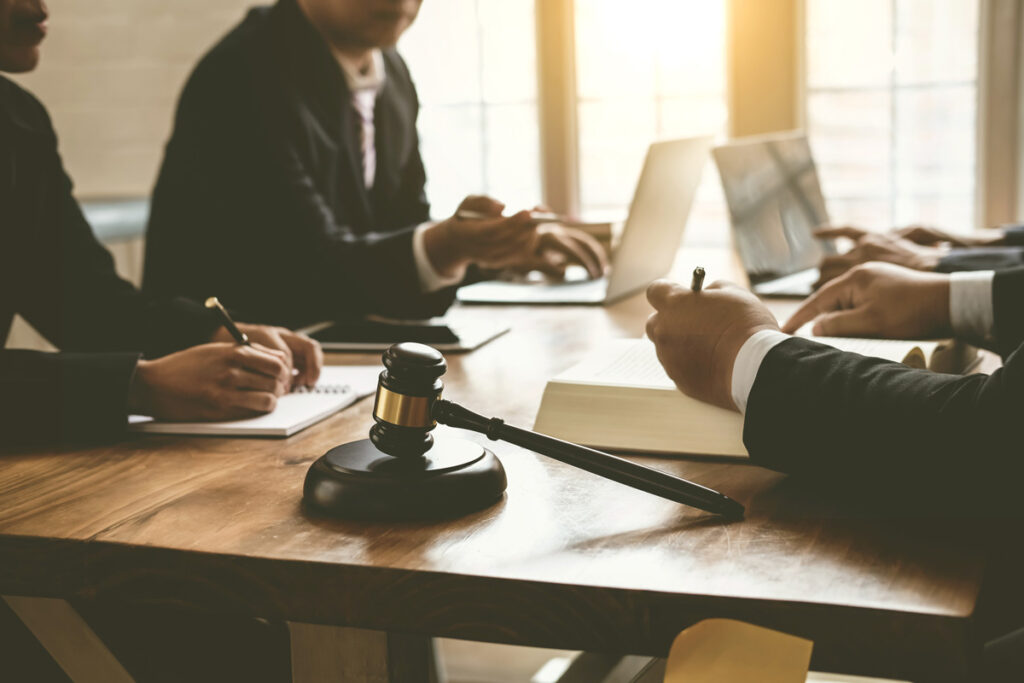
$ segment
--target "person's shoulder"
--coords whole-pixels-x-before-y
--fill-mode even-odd
[[[42,103],[32,94],[6,77],[0,76],[0,125],[15,131],[36,133],[51,137],[53,133],[52,123],[47,111]]]
[[[386,71],[388,77],[394,79],[403,86],[409,88],[413,88],[414,86],[409,69],[405,61],[396,48],[386,48],[381,51]]]
[[[193,88],[207,84],[219,90],[230,85],[229,79],[237,78],[240,71],[252,69],[254,60],[266,53],[265,37],[272,7],[268,6],[253,7],[247,12],[244,18],[219,40],[201,57],[191,75],[187,86]]]

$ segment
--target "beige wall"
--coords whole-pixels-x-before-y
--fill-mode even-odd
[[[51,15],[49,35],[43,45],[42,61],[36,72],[15,78],[43,101],[53,117],[65,163],[76,184],[76,194],[81,198],[116,196],[142,196],[150,193],[171,127],[173,111],[180,89],[195,62],[220,36],[241,19],[246,9],[260,0],[47,0]]]
[[[50,112],[59,137],[64,162],[76,184],[78,198],[149,196],[170,130],[177,96],[195,62],[259,0],[46,0],[51,14],[49,35],[43,45],[42,60],[36,71],[13,78],[40,98]],[[141,274],[141,239],[110,246],[122,275],[137,283]],[[5,346],[28,348],[51,348],[21,319],[16,319]]]

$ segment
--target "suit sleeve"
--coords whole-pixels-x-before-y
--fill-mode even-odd
[[[953,249],[940,260],[936,268],[937,272],[948,273],[960,271],[999,270],[1024,266],[1024,246],[997,246],[995,247],[978,247]]]
[[[841,478],[866,475],[906,482],[924,473],[948,480],[957,477],[967,458],[977,471],[1018,472],[1021,448],[1019,429],[1020,411],[1024,401],[1024,352],[1018,349],[992,376],[978,375],[961,376],[941,374],[841,351],[807,339],[791,338],[772,349],[763,361],[751,391],[744,423],[744,441],[754,463],[786,472]]]
[[[135,287],[117,275],[111,254],[97,241],[72,193],[72,184],[64,170],[57,149],[57,141],[41,104],[36,115],[39,131],[20,141],[13,159],[16,180],[10,201],[12,209],[0,231],[7,254],[13,291],[9,293],[14,308],[56,346],[71,351],[141,351],[151,355],[161,355],[208,340],[214,328],[211,318],[197,304],[183,300],[152,301],[143,296]]]
[[[129,385],[139,356],[132,353],[52,353],[17,350],[0,350],[0,431],[7,446],[52,442],[80,442],[108,440],[121,434],[125,428]]]
[[[993,281],[993,323],[994,349],[1006,357],[1024,343],[1024,267],[996,272]]]
[[[1004,244],[1011,246],[1024,246],[1024,225],[1011,225],[1003,228],[1004,238]]]
[[[911,476],[922,471],[954,476],[968,453],[975,464],[998,468],[1016,467],[1021,449],[1018,422],[1024,402],[1024,267],[998,273],[993,280],[994,338],[996,348],[1004,354],[1004,366],[991,375],[951,375],[912,369],[904,365],[841,351],[807,339],[792,338],[777,345],[763,359],[750,392],[744,426],[744,439],[753,460],[767,467],[792,472],[838,475],[880,471]]]

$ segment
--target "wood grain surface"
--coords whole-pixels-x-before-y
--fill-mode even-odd
[[[751,465],[695,458],[642,458],[638,460],[721,490],[747,506],[747,520],[729,523],[501,443],[492,446],[506,467],[510,484],[505,499],[486,510],[455,520],[427,523],[353,523],[308,515],[300,505],[303,477],[311,462],[334,445],[367,436],[372,400],[365,401],[285,441],[142,435],[105,447],[13,453],[0,458],[0,594],[86,598],[118,602],[174,604],[218,612],[484,641],[622,653],[665,655],[676,633],[704,617],[733,617],[814,639],[816,669],[926,680],[965,680],[977,654],[975,614],[988,562],[989,534],[976,521],[956,519],[956,510],[908,515],[878,512],[868,498],[858,501],[820,491]],[[546,379],[572,365],[604,338],[640,336],[649,308],[641,295],[608,307],[461,307],[454,315],[501,317],[513,326],[511,332],[470,354],[449,356],[445,395],[475,410],[531,427]],[[333,355],[328,363],[378,363],[375,355]],[[716,255],[693,254],[705,263]]]

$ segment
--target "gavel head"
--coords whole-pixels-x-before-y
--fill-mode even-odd
[[[380,374],[373,412],[374,424],[370,431],[370,440],[381,452],[398,457],[419,458],[433,446],[431,431],[437,425],[432,415],[433,404],[442,396],[443,384],[439,378],[448,369],[441,353],[429,346],[416,343],[400,343],[390,347],[382,356],[385,370]]]

